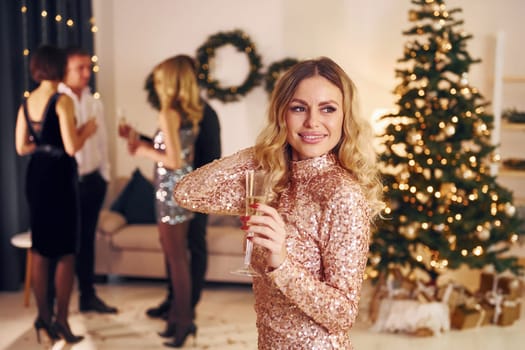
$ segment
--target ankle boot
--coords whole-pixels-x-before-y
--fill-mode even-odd
[[[61,324],[57,322],[56,321],[53,325],[53,329],[60,338],[64,339],[67,343],[71,343],[72,344],[77,343],[83,340],[85,336],[78,336],[73,334],[68,324],[64,325]]]

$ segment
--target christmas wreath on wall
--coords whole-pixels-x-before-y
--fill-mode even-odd
[[[199,65],[197,77],[200,85],[205,88],[209,98],[216,98],[224,102],[230,102],[237,101],[240,95],[244,96],[261,82],[262,76],[260,72],[262,66],[261,59],[256,50],[255,46],[247,35],[240,30],[235,30],[228,32],[220,32],[209,37],[207,41],[197,49],[197,60]],[[233,45],[237,50],[246,54],[249,61],[249,74],[241,85],[226,87],[221,86],[220,82],[213,78],[212,72],[210,72],[210,60],[214,59],[216,49],[228,44]]]
[[[278,79],[283,73],[294,65],[299,62],[297,59],[291,58],[286,58],[275,62],[269,66],[265,76],[265,89],[269,95],[271,94],[275,86],[275,84]]]

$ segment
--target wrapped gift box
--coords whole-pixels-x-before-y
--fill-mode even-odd
[[[498,293],[490,292],[486,292],[482,303],[483,307],[492,309],[487,313],[491,313],[490,319],[492,323],[502,326],[507,326],[511,325],[520,318],[521,308],[521,299],[519,298],[514,299],[510,298],[506,295]]]
[[[451,324],[451,328],[458,329],[464,329],[473,328],[481,326],[485,322],[486,314],[485,310],[478,303],[474,306],[460,305],[456,307],[452,313],[450,322]]]
[[[521,298],[523,294],[524,290],[523,282],[516,277],[512,276],[500,276],[497,280],[496,290],[499,290],[503,294],[507,296],[512,299]],[[494,286],[494,281],[495,275],[492,273],[482,272],[480,279],[480,284],[478,292],[482,294],[493,290]]]
[[[480,305],[483,309],[485,313],[482,323],[482,326],[491,324],[493,322],[495,310],[495,307],[491,305],[487,302],[485,301],[481,301]]]
[[[498,316],[497,324],[501,326],[507,326],[511,325],[520,318],[521,306],[521,300],[513,300],[507,299],[503,301],[501,314]]]
[[[465,304],[471,302],[471,299],[474,298],[473,294],[467,290],[464,286],[450,282],[449,283],[440,287],[439,288],[436,294],[436,298],[440,301],[448,304],[451,314],[457,306]]]

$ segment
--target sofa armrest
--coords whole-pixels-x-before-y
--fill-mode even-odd
[[[117,212],[105,209],[100,212],[98,223],[98,230],[106,235],[112,235],[116,233],[119,229],[125,226],[127,222],[124,216]]]

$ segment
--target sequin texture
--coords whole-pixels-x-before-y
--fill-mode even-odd
[[[357,315],[361,286],[366,265],[370,230],[370,210],[360,187],[348,172],[338,165],[335,155],[328,155],[292,163],[290,182],[279,200],[277,208],[286,224],[287,233],[286,244],[288,257],[282,265],[268,273],[264,248],[255,247],[251,265],[262,275],[254,278],[253,286],[257,319],[258,349],[352,349],[349,332]],[[243,171],[254,166],[253,150],[247,149],[200,168],[185,178],[175,187],[175,198],[182,206],[198,211],[237,215],[242,214],[244,202]]]
[[[193,217],[193,213],[181,207],[174,201],[173,194],[173,189],[175,185],[181,178],[189,173],[194,169],[192,167],[193,145],[195,138],[194,133],[192,129],[184,128],[180,128],[179,134],[182,150],[181,156],[184,164],[181,168],[173,170],[168,168],[161,162],[156,162],[154,172],[156,213],[157,221],[173,225],[189,220]],[[165,145],[163,131],[158,130],[155,135],[153,141],[153,147],[158,150],[165,151]]]

